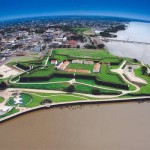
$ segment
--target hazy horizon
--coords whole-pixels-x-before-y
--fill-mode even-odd
[[[143,0],[141,4],[140,0],[112,0],[104,0],[106,1],[98,0],[91,0],[93,1],[87,0],[77,0],[75,1],[71,0],[68,2],[65,1],[67,0],[48,1],[50,0],[29,0],[31,1],[23,0],[22,1],[16,0],[8,0],[6,1],[1,2],[0,16],[0,20],[9,19],[24,18],[28,17],[45,16],[50,16],[71,15],[87,15],[106,16],[121,17],[126,18],[130,18],[146,20],[150,21],[150,15],[149,8],[150,2],[147,0]]]

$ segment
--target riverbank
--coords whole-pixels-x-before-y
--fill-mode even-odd
[[[150,121],[149,115],[150,111],[150,103],[138,103],[132,102],[130,103],[121,103],[89,105],[63,106],[51,109],[37,111],[27,115],[22,116],[4,123],[0,125],[0,133],[2,137],[0,141],[1,149],[7,150],[11,149],[20,150],[20,149],[24,150],[28,149],[29,150],[42,150],[40,149],[46,150],[50,149],[55,150],[98,150],[99,148],[105,150],[125,150],[129,149],[136,150],[142,150],[140,149],[149,150],[150,148],[150,142],[149,144],[150,133],[149,129]]]
[[[32,108],[25,109],[21,110],[20,111],[5,117],[0,119],[0,123],[2,123],[9,120],[17,117],[24,114],[35,111],[46,108],[54,107],[69,106],[79,105],[98,104],[106,104],[107,102],[107,104],[111,103],[109,104],[116,103],[132,102],[137,102],[141,103],[142,101],[142,103],[147,101],[148,103],[150,100],[150,96],[146,96],[148,97],[142,97],[138,98],[140,97],[128,98],[109,99],[99,100],[93,100],[79,101],[63,102],[58,103],[54,103],[42,105]]]

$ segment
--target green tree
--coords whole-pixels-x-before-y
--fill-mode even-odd
[[[74,92],[75,88],[73,84],[72,84],[68,86],[66,90],[68,92]]]
[[[147,67],[146,66],[142,66],[141,70],[142,72],[142,74],[146,74],[147,72]]]
[[[92,94],[96,95],[100,95],[101,93],[100,89],[96,88],[93,88],[92,93]]]
[[[8,86],[8,84],[4,81],[0,83],[0,89],[6,89]]]

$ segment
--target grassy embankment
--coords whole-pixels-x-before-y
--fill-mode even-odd
[[[4,100],[4,98],[2,97],[0,97],[0,102],[1,104]]]
[[[145,80],[145,82],[146,80],[148,84],[140,87],[140,91],[134,94],[138,94],[141,95],[139,94],[144,95],[150,95],[150,76],[146,74],[143,74],[141,69],[142,65],[139,67],[140,68],[134,70],[136,76],[141,78]]]
[[[0,116],[0,119],[11,115],[16,113],[20,111],[19,110],[15,108],[14,108],[5,114]]]
[[[41,105],[41,102],[45,99],[49,99],[53,102],[55,103],[64,102],[75,101],[81,100],[85,100],[89,99],[83,96],[78,95],[69,93],[65,94],[61,94],[57,93],[58,94],[53,93],[49,94],[50,93],[39,93],[25,92],[28,94],[32,97],[32,102],[25,105],[23,106],[28,107],[35,107]]]

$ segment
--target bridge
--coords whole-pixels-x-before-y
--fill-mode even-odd
[[[102,41],[107,42],[119,42],[126,43],[139,44],[150,45],[150,43],[146,42],[142,42],[134,41],[122,40],[112,39],[108,39],[104,38],[106,39],[102,39]]]

